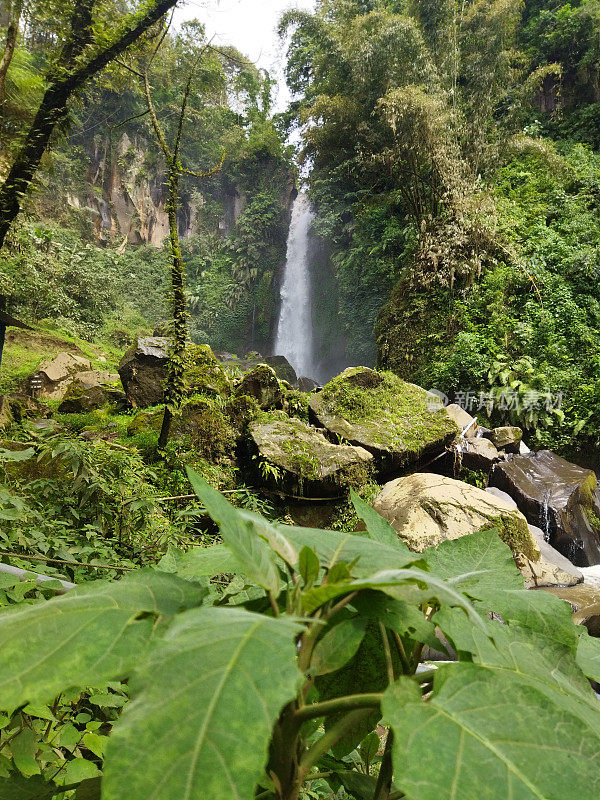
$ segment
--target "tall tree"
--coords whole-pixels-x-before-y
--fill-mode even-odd
[[[76,0],[70,16],[68,31],[57,60],[48,76],[48,84],[34,119],[21,144],[8,175],[0,189],[0,247],[20,210],[22,201],[30,186],[55,129],[66,120],[70,99],[87,81],[120,55],[154,25],[176,4],[177,0],[149,0],[142,2],[134,12],[126,15],[116,27],[108,31],[96,24],[95,15],[98,0]]]
[[[185,359],[188,334],[187,321],[187,306],[185,294],[185,272],[179,237],[178,224],[179,184],[181,176],[185,174],[200,178],[208,177],[220,169],[224,160],[215,169],[205,172],[195,172],[186,168],[182,165],[180,156],[183,132],[187,108],[193,83],[200,61],[211,45],[207,43],[197,54],[187,76],[183,91],[177,126],[170,145],[159,120],[153,100],[149,77],[149,65],[139,74],[142,80],[145,98],[157,141],[163,154],[167,172],[168,197],[166,206],[169,225],[169,243],[171,259],[171,294],[173,313],[173,340],[168,367],[165,391],[165,407],[159,442],[159,447],[164,448],[168,441],[172,420],[172,409],[179,407],[185,394]],[[153,58],[162,42],[162,38],[153,52]]]
[[[0,102],[2,102],[6,77],[9,68],[13,57],[17,41],[20,20],[24,4],[24,0],[14,0],[14,2],[9,3],[7,31],[4,50],[0,62]]]

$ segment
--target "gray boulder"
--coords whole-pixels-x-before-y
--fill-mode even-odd
[[[261,485],[282,491],[290,496],[325,497],[337,496],[351,486],[357,487],[367,482],[371,474],[373,456],[362,448],[345,445],[336,445],[327,440],[322,431],[309,426],[295,418],[287,418],[282,414],[269,422],[252,422],[249,427],[249,447],[256,478]]]
[[[81,355],[68,352],[61,352],[55,358],[44,361],[40,366],[37,373],[42,381],[42,388],[39,393],[40,397],[52,399],[62,399],[74,375],[83,371],[88,371],[92,368],[90,361]]]
[[[492,494],[468,484],[440,475],[428,473],[418,473],[387,483],[373,503],[374,509],[389,521],[403,541],[414,551],[421,552],[431,546],[437,546],[443,541],[456,539],[466,535],[493,528],[497,530],[501,539],[510,547],[515,556],[521,555],[533,562],[538,562],[540,555],[539,547],[528,529],[527,522],[521,513],[510,504]]]
[[[147,337],[138,339],[126,352],[120,362],[118,370],[127,399],[133,408],[143,408],[162,403],[164,399],[164,383],[167,373],[169,340],[161,337]]]

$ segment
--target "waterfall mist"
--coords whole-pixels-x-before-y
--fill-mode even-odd
[[[309,234],[313,217],[308,197],[301,192],[294,201],[288,238],[286,262],[281,292],[281,302],[275,342],[274,353],[286,357],[299,376],[313,376],[314,368],[311,295],[311,284],[309,270]]]

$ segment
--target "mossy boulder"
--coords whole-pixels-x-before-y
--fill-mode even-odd
[[[262,410],[267,410],[281,407],[283,400],[283,392],[276,374],[275,370],[267,364],[258,364],[254,368],[244,375],[236,391],[239,396],[245,395],[254,398]]]
[[[266,364],[273,368],[278,378],[286,381],[292,386],[296,386],[298,379],[294,369],[286,358],[280,355],[270,356],[262,356],[257,353],[251,353],[241,358],[230,353],[219,352],[217,355],[220,363],[226,368],[238,371],[243,374],[249,372],[260,364]]]
[[[231,383],[228,376],[208,345],[189,344],[186,350],[186,358],[185,379],[190,394],[201,394],[211,396],[229,397],[232,391]]]
[[[102,407],[110,403],[117,403],[126,404],[125,393],[107,386],[96,385],[84,388],[79,384],[72,383],[69,387],[58,409],[58,413],[86,413]]]
[[[249,449],[256,480],[261,484],[294,496],[325,497],[337,496],[351,486],[360,486],[370,479],[373,456],[361,447],[332,444],[321,431],[310,426],[295,418],[288,418],[282,413],[269,420],[257,420],[249,425]]]
[[[174,412],[171,428],[171,438],[176,439],[186,437],[190,447],[195,453],[208,461],[217,463],[223,460],[229,461],[234,459],[238,435],[230,419],[212,398],[194,397],[184,403],[180,409]],[[162,408],[153,408],[141,411],[134,417],[127,429],[127,435],[132,436],[149,431],[160,432],[164,412]]]
[[[328,383],[321,392],[309,396],[312,420],[329,431],[331,436],[367,450],[373,454],[377,470],[385,476],[421,463],[442,453],[461,431],[440,403],[422,388],[405,382],[390,372],[381,373],[362,367],[348,369]]]
[[[522,556],[536,563],[540,557],[540,551],[523,515],[509,503],[498,497],[468,484],[435,474],[427,473],[417,473],[387,483],[373,503],[375,510],[390,522],[402,540],[414,551],[421,552],[446,540],[453,540],[469,534],[494,528],[516,556]]]

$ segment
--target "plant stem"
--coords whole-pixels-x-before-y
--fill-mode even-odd
[[[271,591],[268,594],[270,604],[273,611],[274,617],[278,617],[280,612],[275,598]]]
[[[294,712],[294,719],[298,721],[303,721],[333,714],[344,711],[369,708],[379,708],[383,694],[379,693],[365,693],[336,698],[331,700],[304,706]]]
[[[311,768],[338,742],[354,727],[372,713],[372,709],[362,709],[353,711],[346,715],[331,728],[316,742],[306,751],[300,762],[299,771],[299,776],[302,782]]]
[[[388,681],[390,684],[394,682],[395,678],[392,658],[388,636],[386,629],[383,623],[379,621],[379,628],[381,633],[386,659],[388,675]]]
[[[393,774],[392,755],[393,733],[390,729],[387,736],[385,748],[381,766],[374,795],[372,800],[389,800],[389,795]]]
[[[360,592],[356,591],[351,593],[345,597],[338,603],[332,607],[327,613],[325,617],[326,620],[330,620],[332,618],[347,605],[353,601]]]
[[[402,640],[398,633],[394,632],[393,634],[397,649],[398,653],[403,669],[403,673],[409,675],[415,672],[411,668]]]

